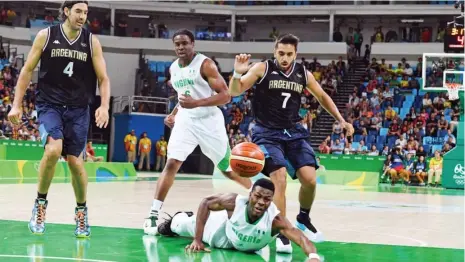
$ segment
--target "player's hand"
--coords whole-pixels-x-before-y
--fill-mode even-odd
[[[211,250],[205,247],[203,243],[200,241],[194,240],[191,244],[186,246],[185,250],[188,252],[200,252],[204,251],[205,252],[211,252]]]
[[[102,128],[106,128],[108,124],[109,120],[109,117],[108,108],[100,106],[95,112],[95,116],[96,122],[97,127]]]
[[[20,125],[21,123],[22,116],[22,112],[21,108],[15,107],[13,107],[10,111],[8,115],[9,122],[10,120],[13,125]]]
[[[249,69],[249,61],[251,57],[251,55],[249,54],[238,54],[240,55],[236,55],[235,60],[234,67],[234,71],[238,73],[242,74],[246,73]]]
[[[166,116],[164,120],[164,124],[169,127],[172,128],[174,127],[175,120],[175,116],[170,114],[171,115]]]
[[[183,108],[190,109],[198,107],[198,100],[193,99],[191,96],[187,95],[181,95],[178,100],[179,100],[179,103]]]
[[[352,125],[352,124],[349,123],[344,121],[345,122],[341,122],[341,126],[346,130],[346,136],[352,136],[354,133],[354,129]]]

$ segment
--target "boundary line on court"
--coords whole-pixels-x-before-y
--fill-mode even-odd
[[[13,258],[31,258],[46,259],[65,260],[70,260],[74,261],[79,260],[79,261],[96,262],[115,262],[117,261],[105,260],[90,259],[80,258],[74,258],[62,257],[44,256],[24,255],[16,255],[0,254],[0,257]]]

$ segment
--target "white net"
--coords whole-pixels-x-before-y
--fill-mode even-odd
[[[454,83],[448,83],[447,82],[446,87],[448,91],[448,96],[449,100],[455,100],[459,99],[459,90],[462,90],[463,92],[463,86],[460,86],[460,84]]]

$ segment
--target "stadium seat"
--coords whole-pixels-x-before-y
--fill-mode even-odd
[[[375,135],[371,135],[369,134],[366,138],[366,143],[372,143],[376,142],[376,137]]]
[[[164,62],[157,62],[156,67],[156,72],[159,73],[164,73],[165,71],[165,66]]]
[[[445,137],[447,134],[447,130],[445,129],[439,129],[437,132],[437,137]]]
[[[384,128],[388,129],[391,123],[391,121],[387,120],[386,119],[383,123],[383,128]],[[381,134],[381,129],[380,132]],[[387,130],[386,133],[387,135]]]
[[[385,144],[386,140],[386,136],[385,135],[381,135],[376,138],[376,143],[378,144],[383,143],[381,144]]]
[[[354,142],[358,142],[357,143],[361,141],[363,137],[362,135],[354,135]]]
[[[431,140],[432,142],[432,137],[430,136],[427,136],[423,137],[423,139],[422,143],[425,145],[430,143]]]
[[[160,83],[165,81],[166,79],[167,78],[163,76],[159,76],[158,78],[158,82]]]
[[[384,145],[384,143],[376,143],[377,150],[381,151],[383,149]]]
[[[435,151],[437,150],[441,151],[442,149],[442,145],[433,145],[431,149],[430,155],[433,156]]]
[[[359,142],[352,142],[352,149],[354,150],[358,149],[358,148],[360,144]]]
[[[368,136],[369,135],[375,136],[379,133],[375,130],[369,130],[368,132]]]
[[[388,128],[381,128],[380,130],[380,134],[378,135],[382,136],[386,136],[388,132]]]

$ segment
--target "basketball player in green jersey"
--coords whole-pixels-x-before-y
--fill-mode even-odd
[[[306,237],[302,231],[294,227],[289,220],[280,213],[273,201],[275,187],[272,181],[262,178],[255,182],[248,197],[238,195],[233,193],[213,195],[203,199],[198,209],[197,218],[194,217],[192,212],[178,212],[171,218],[160,224],[157,231],[163,236],[171,236],[194,237],[193,243],[185,247],[187,251],[198,252],[202,251],[211,252],[203,244],[207,243],[210,247],[222,249],[234,249],[245,252],[259,252],[275,239],[279,233],[285,236],[290,240],[300,246],[308,257],[308,262],[318,262],[320,258],[313,243]]]

